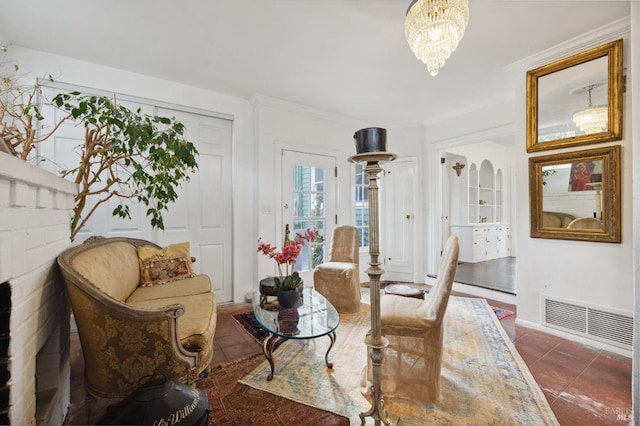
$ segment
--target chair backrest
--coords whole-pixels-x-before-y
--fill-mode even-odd
[[[359,237],[357,227],[350,225],[341,225],[335,227],[333,231],[330,251],[329,256],[329,262],[346,262],[359,264]]]
[[[430,318],[436,317],[436,323],[442,323],[451,291],[457,267],[459,248],[458,237],[452,235],[446,242],[437,273],[437,280],[431,289],[425,301],[427,308],[427,312]]]
[[[573,220],[566,228],[579,229],[603,229],[601,223],[598,219],[590,217],[581,217]]]

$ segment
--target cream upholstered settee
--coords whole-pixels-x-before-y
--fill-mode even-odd
[[[201,372],[208,369],[212,358],[217,309],[209,276],[193,274],[188,244],[168,246],[166,250],[146,240],[123,238],[100,238],[65,250],[58,258],[77,326],[85,363],[85,386],[92,396],[115,399],[125,397],[138,387],[140,378],[154,374],[163,374],[170,379],[193,384]],[[173,269],[161,280],[153,274],[144,273],[146,265],[139,256],[145,249],[147,257],[161,263],[173,262]],[[141,286],[141,277],[152,278],[144,282],[147,286]],[[169,252],[180,246],[176,253]]]

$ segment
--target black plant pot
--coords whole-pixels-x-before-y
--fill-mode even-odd
[[[295,290],[278,290],[277,295],[278,301],[281,307],[286,308],[291,308],[295,307],[297,303],[300,298],[300,293],[297,289]]]
[[[372,128],[367,128],[356,131],[354,135],[356,150],[357,154],[376,152],[382,152],[386,151],[386,129],[374,127]]]
[[[260,294],[264,296],[277,296],[278,290],[275,285],[275,277],[268,277],[260,280]],[[298,288],[299,293],[302,295],[304,281],[301,278]],[[284,276],[277,277],[282,281],[286,278]]]

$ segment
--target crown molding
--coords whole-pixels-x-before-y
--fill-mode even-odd
[[[627,16],[568,40],[557,45],[525,58],[505,66],[504,69],[508,71],[519,71],[533,69],[556,61],[581,52],[621,38],[629,37],[631,28],[630,16]]]
[[[352,117],[314,107],[293,102],[257,93],[250,96],[249,99],[254,108],[267,107],[316,118],[323,120],[341,123],[354,126],[363,126],[366,121]]]
[[[430,142],[430,146],[436,149],[440,149],[451,148],[459,146],[484,142],[493,142],[493,140],[505,137],[514,136],[515,134],[515,124],[507,124],[463,135],[453,137],[436,141]]]
[[[514,101],[516,96],[512,93],[505,93],[488,98],[476,103],[468,105],[464,107],[437,115],[424,120],[421,122],[422,126],[427,126],[440,123],[440,122],[466,114],[472,113],[489,107],[493,105],[497,105]]]

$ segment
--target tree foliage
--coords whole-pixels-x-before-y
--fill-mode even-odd
[[[41,94],[41,88],[38,84],[28,85],[20,83],[19,68],[17,64],[13,64],[10,72],[3,72],[0,76],[0,144],[6,147],[9,154],[26,161],[38,144],[51,137],[58,128],[69,116],[62,117],[52,128],[46,130],[40,124],[44,117],[40,113]],[[11,65],[2,63],[0,69]],[[47,78],[52,81],[50,74]]]
[[[132,111],[107,97],[87,95],[75,92],[60,94],[51,99],[55,106],[68,113],[71,119],[84,126],[85,133],[84,144],[76,148],[80,156],[77,166],[61,172],[63,177],[73,179],[79,187],[71,224],[71,236],[72,240],[99,206],[115,197],[120,198],[120,204],[113,210],[112,215],[131,219],[129,207],[124,200],[135,199],[147,207],[146,213],[150,220],[152,227],[164,229],[162,213],[168,209],[169,204],[178,198],[177,188],[184,182],[189,180],[189,172],[195,172],[197,152],[195,146],[184,138],[184,125],[172,118],[143,114],[140,109]],[[87,212],[89,197],[93,197],[94,203]]]

